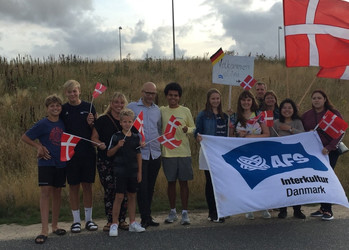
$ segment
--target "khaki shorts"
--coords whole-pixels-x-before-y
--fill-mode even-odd
[[[185,181],[192,180],[193,178],[193,170],[191,164],[191,157],[163,157],[162,160],[164,173],[166,177],[168,182],[176,181],[177,179],[180,181]]]

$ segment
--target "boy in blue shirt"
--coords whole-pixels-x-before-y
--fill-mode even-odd
[[[47,109],[47,116],[38,122],[21,137],[23,141],[37,149],[38,165],[38,178],[40,190],[40,208],[42,228],[41,233],[35,239],[35,243],[42,244],[46,241],[48,235],[49,205],[50,198],[52,195],[52,232],[58,235],[63,235],[67,232],[63,229],[58,228],[58,221],[61,203],[61,188],[65,187],[66,177],[66,173],[65,162],[60,162],[60,150],[61,136],[65,128],[63,123],[59,118],[62,108],[62,101],[57,95],[50,95],[45,100],[45,105]],[[40,142],[36,141],[37,138]]]

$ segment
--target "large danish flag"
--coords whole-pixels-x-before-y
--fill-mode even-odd
[[[92,93],[93,98],[96,98],[101,94],[107,89],[107,87],[98,82],[97,83],[94,90],[93,95]]]
[[[335,139],[339,138],[345,131],[348,127],[348,124],[342,119],[329,110],[328,110],[323,117],[319,123],[319,127],[330,136]]]
[[[133,126],[137,129],[142,137],[142,142],[146,141],[145,140],[144,129],[143,112],[142,110],[138,115],[135,121],[134,122]]]
[[[285,35],[286,61],[286,67],[319,66],[327,68],[349,65],[349,3],[341,0],[283,0]]]
[[[73,156],[75,152],[74,149],[77,144],[82,138],[77,136],[66,133],[63,132],[62,136],[61,137],[61,153],[60,157],[61,161],[69,161]]]

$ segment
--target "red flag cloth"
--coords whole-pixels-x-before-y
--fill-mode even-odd
[[[349,3],[341,0],[283,0],[286,59],[286,67],[293,67],[312,66],[331,67],[345,66],[349,65]]]
[[[69,161],[73,156],[75,152],[74,149],[78,142],[80,141],[81,137],[75,136],[67,133],[63,133],[61,137],[61,151],[60,160],[63,161]]]
[[[342,119],[329,110],[328,110],[323,117],[319,123],[319,127],[330,136],[335,139],[339,138],[345,131],[348,127],[348,124]]]
[[[177,140],[175,139],[173,134],[169,133],[170,134],[165,134],[161,136],[157,139],[160,143],[161,144],[166,147],[170,149],[178,148],[177,147],[181,145],[182,140]]]
[[[341,79],[345,80],[349,80],[349,66],[340,66],[342,67],[328,68],[321,68],[318,73],[317,76],[317,77],[330,78]]]
[[[143,123],[144,125],[143,118],[143,111],[141,111],[138,115],[135,121],[134,122],[133,126],[137,129],[142,137],[142,142],[146,141],[145,140],[144,129]]]
[[[173,135],[171,136],[174,136],[176,132],[177,127],[181,125],[181,124],[177,119],[176,117],[172,115],[169,120],[166,126],[164,134],[168,134],[169,133]]]
[[[92,96],[94,97],[92,98],[96,98],[101,94],[107,89],[107,87],[98,82],[97,83],[96,85]]]
[[[243,80],[245,81],[241,82],[240,86],[244,88],[242,89],[249,90],[254,86],[254,85],[257,81],[251,76],[249,75]]]

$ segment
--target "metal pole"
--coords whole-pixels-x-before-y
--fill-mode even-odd
[[[121,31],[122,27],[120,25],[119,30],[119,41],[120,55],[120,61],[122,61],[121,45]]]
[[[278,28],[278,58],[280,61],[280,31],[282,28],[280,25]]]
[[[176,60],[175,49],[175,31],[174,16],[174,0],[172,0],[172,17],[173,33],[173,52],[174,60]]]

